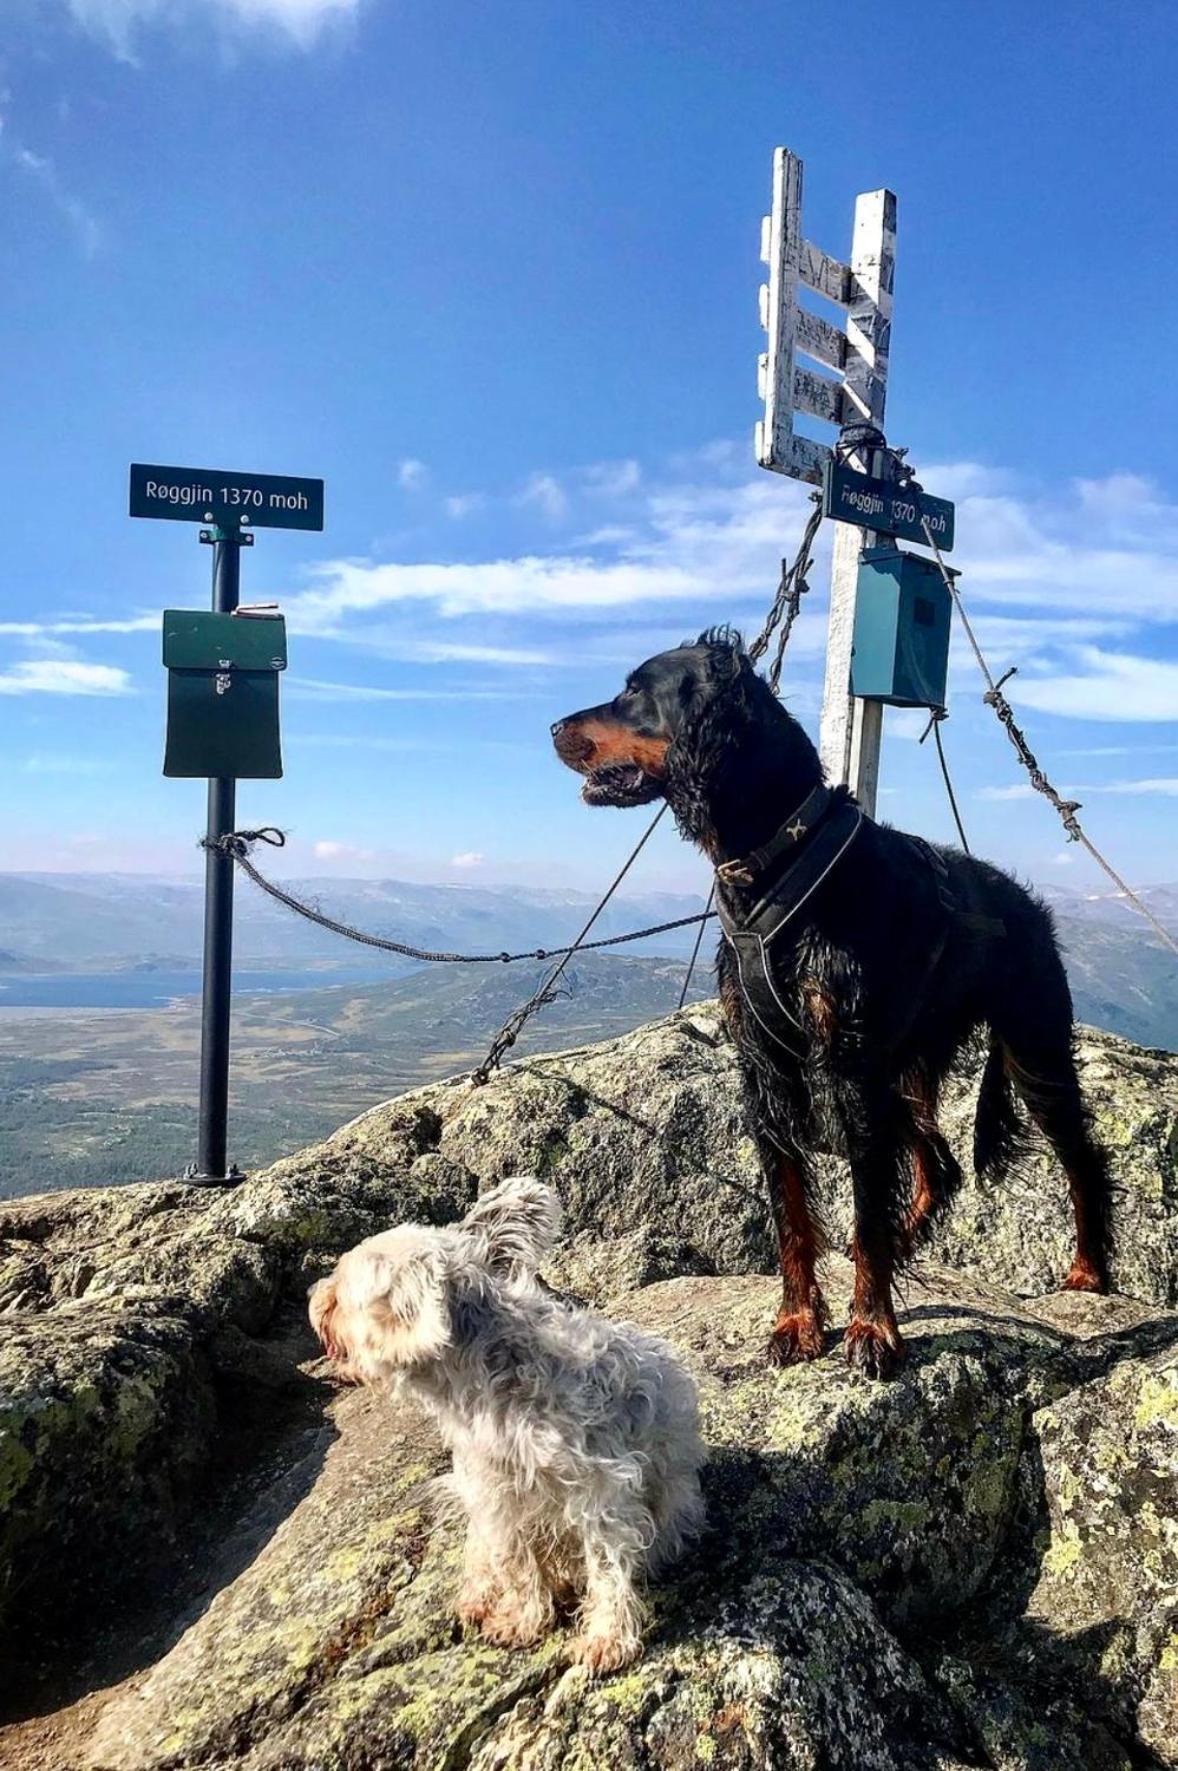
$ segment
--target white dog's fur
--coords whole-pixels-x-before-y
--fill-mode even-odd
[[[454,1457],[446,1485],[468,1515],[465,1576],[457,1614],[502,1646],[533,1644],[553,1622],[557,1603],[582,1595],[574,1657],[597,1672],[622,1667],[640,1654],[644,1608],[637,1588],[641,1574],[673,1559],[703,1520],[698,1470],[703,1459],[693,1382],[668,1345],[632,1325],[617,1323],[553,1296],[536,1278],[536,1269],[559,1235],[560,1207],[554,1191],[533,1179],[513,1176],[483,1196],[460,1223],[443,1229],[407,1224],[369,1238],[347,1253],[311,1293],[311,1320],[329,1354],[364,1383],[392,1386],[426,1406]]]

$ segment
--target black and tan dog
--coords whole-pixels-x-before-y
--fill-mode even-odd
[[[814,1270],[825,1243],[814,1190],[812,1151],[832,1147],[848,1156],[853,1182],[855,1291],[845,1345],[849,1362],[876,1376],[890,1375],[904,1355],[892,1301],[893,1277],[946,1210],[962,1175],[936,1121],[939,1086],[969,1037],[984,1023],[990,1036],[973,1137],[978,1172],[998,1178],[1011,1160],[1020,1127],[1011,1091],[1016,1091],[1058,1155],[1069,1182],[1078,1240],[1066,1287],[1104,1292],[1111,1246],[1110,1191],[1105,1156],[1093,1138],[1073,1061],[1071,998],[1048,908],[996,867],[876,823],[861,812],[845,788],[827,789],[815,747],[754,670],[737,636],[722,628],[642,664],[613,701],[572,715],[552,728],[559,757],[584,777],[587,804],[627,807],[666,797],[681,832],[712,859],[724,934],[719,953],[720,995],[738,1050],[778,1232],[784,1298],[768,1351],[777,1364],[815,1357],[822,1351],[826,1311]]]

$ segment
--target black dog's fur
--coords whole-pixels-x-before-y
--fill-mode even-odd
[[[850,1158],[854,1202],[855,1298],[846,1340],[850,1361],[873,1375],[889,1375],[904,1353],[892,1306],[892,1278],[948,1207],[962,1176],[935,1118],[941,1082],[972,1033],[984,1024],[990,1035],[975,1124],[974,1166],[998,1178],[1011,1157],[1019,1128],[1012,1088],[1050,1141],[1067,1175],[1075,1212],[1078,1250],[1065,1284],[1074,1289],[1106,1290],[1111,1247],[1110,1192],[1105,1155],[1093,1139],[1073,1060],[1070,994],[1048,908],[999,869],[950,848],[938,849],[957,908],[940,957],[930,973],[930,925],[940,910],[927,848],[903,833],[866,819],[847,853],[774,947],[774,984],[805,1031],[805,1055],[794,1058],[747,1011],[731,946],[722,939],[718,959],[721,998],[738,1050],[778,1231],[785,1296],[769,1352],[779,1364],[820,1353],[826,1311],[813,1269],[825,1242],[813,1187],[813,1149],[836,1146]],[[665,795],[681,832],[720,866],[767,843],[822,778],[812,742],[756,673],[737,636],[723,628],[649,661],[632,674],[616,700],[571,716],[553,728],[557,753],[587,779],[583,795],[590,804],[635,805]],[[759,891],[727,887],[729,909],[745,914]]]

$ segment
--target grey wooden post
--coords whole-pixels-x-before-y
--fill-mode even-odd
[[[826,669],[820,729],[820,754],[829,779],[849,783],[866,812],[875,815],[884,705],[850,696],[851,655],[858,570],[862,550],[877,544],[876,534],[837,522],[833,546]],[[882,429],[884,424],[895,261],[896,199],[890,191],[883,190],[861,195],[856,202],[847,329],[848,349],[844,383],[849,418],[856,416]],[[868,472],[879,469],[872,459],[856,458],[856,464]]]
[[[866,193],[856,200],[851,264],[842,265],[805,239],[802,230],[803,164],[799,157],[780,147],[774,154],[772,210],[762,229],[762,257],[769,267],[768,283],[761,288],[761,319],[768,335],[768,348],[759,361],[759,387],[765,415],[756,428],[755,453],[761,467],[819,485],[831,447],[794,431],[794,413],[804,413],[835,425],[864,420],[882,428],[885,408],[895,255],[896,198],[889,190]],[[839,522],[835,529],[826,673],[819,745],[829,780],[850,782],[868,813],[875,810],[883,706],[851,699],[850,666],[859,555],[875,536]],[[803,287],[846,309],[845,331],[798,304],[798,293]],[[837,371],[839,380],[796,362],[798,354]],[[875,464],[859,458],[855,464],[870,472]]]

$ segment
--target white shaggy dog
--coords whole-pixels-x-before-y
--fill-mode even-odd
[[[500,1646],[534,1644],[553,1622],[557,1603],[582,1596],[573,1658],[602,1673],[623,1666],[639,1655],[644,1609],[638,1589],[641,1574],[672,1559],[703,1521],[698,1471],[703,1458],[693,1383],[667,1344],[630,1325],[617,1323],[551,1295],[535,1272],[559,1233],[560,1207],[554,1191],[533,1179],[514,1177],[484,1195],[461,1222],[446,1229],[407,1224],[369,1238],[350,1251],[311,1292],[310,1318],[329,1356],[362,1382],[392,1385],[428,1409],[453,1455],[453,1473],[444,1482],[468,1516],[464,1579],[457,1615]]]

